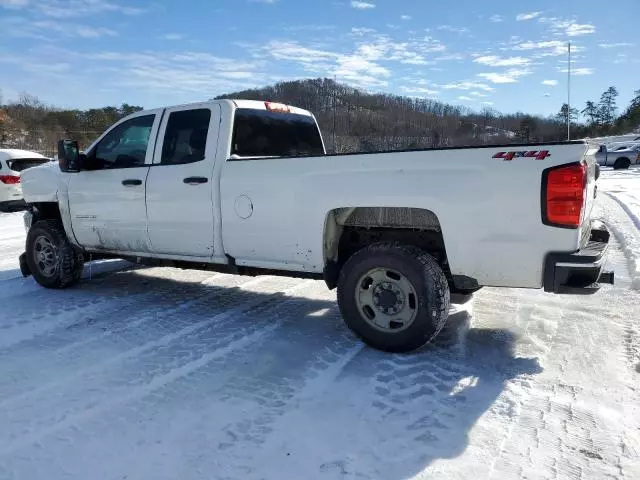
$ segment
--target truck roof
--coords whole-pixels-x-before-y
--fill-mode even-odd
[[[277,102],[252,100],[238,99],[219,99],[217,100],[211,100],[203,102],[198,102],[178,105],[166,106],[159,108],[169,108],[194,106],[194,108],[214,104],[220,104],[225,103],[233,109],[240,108],[244,109],[265,110],[269,110],[275,108],[286,107],[290,113],[308,116],[314,116],[310,111],[293,106],[284,104]],[[272,105],[274,108],[268,108],[268,105]]]
[[[0,149],[0,160],[16,159],[29,158],[48,158],[36,152],[26,150],[18,149]]]

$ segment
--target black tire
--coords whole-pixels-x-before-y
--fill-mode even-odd
[[[624,169],[628,169],[630,167],[631,163],[630,159],[629,159],[625,157],[621,157],[623,158],[619,158],[615,161],[614,166],[613,165],[614,170]]]
[[[60,222],[56,220],[41,220],[32,225],[27,235],[26,248],[26,261],[33,277],[43,287],[55,289],[60,289],[68,287],[78,282],[82,273],[84,262],[83,255],[74,248],[69,241]],[[35,260],[39,253],[36,249],[36,242],[48,242],[53,246],[53,272],[47,272],[42,262]]]
[[[421,347],[435,338],[445,324],[449,314],[450,292],[446,276],[434,258],[417,247],[396,242],[383,242],[370,245],[355,253],[346,263],[341,270],[338,282],[338,302],[341,313],[348,327],[367,344],[379,350],[390,352],[409,352]],[[407,327],[399,331],[383,330],[374,327],[366,317],[365,312],[361,312],[356,299],[360,280],[370,271],[377,268],[387,268],[404,276],[415,290],[417,298],[413,320]],[[404,309],[409,305],[406,301]]]

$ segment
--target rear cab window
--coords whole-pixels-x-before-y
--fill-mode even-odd
[[[161,164],[166,165],[184,164],[197,162],[204,159],[211,116],[211,109],[194,109],[172,112],[169,116],[162,149]]]
[[[321,156],[325,154],[321,136],[313,116],[287,112],[240,108],[235,113],[231,151],[231,155],[237,157],[266,157],[301,156]]]

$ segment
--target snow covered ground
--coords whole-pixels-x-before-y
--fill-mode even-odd
[[[345,329],[335,304],[335,295],[319,282],[270,277],[247,278],[175,269],[137,268],[120,261],[95,263],[77,288],[48,292],[18,274],[17,255],[23,250],[24,233],[20,214],[0,216],[0,479],[327,479],[350,478],[395,479],[420,478],[457,479],[640,479],[640,233],[640,170],[617,172],[603,170],[596,214],[612,226],[615,237],[609,263],[617,271],[616,284],[591,297],[552,296],[539,291],[483,289],[470,300],[457,299],[447,330],[435,345],[411,355],[387,355],[365,347]]]

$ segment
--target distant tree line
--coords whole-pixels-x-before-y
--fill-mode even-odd
[[[640,89],[631,103],[618,117],[616,101],[618,93],[613,86],[603,93],[598,103],[588,101],[582,112],[564,105],[557,115],[548,117],[534,116],[525,113],[503,114],[494,109],[486,107],[479,111],[434,100],[385,94],[373,94],[327,79],[320,78],[278,83],[264,88],[247,90],[222,95],[215,98],[238,98],[275,101],[295,105],[313,112],[319,122],[328,151],[340,152],[431,148],[448,146],[557,141],[566,139],[566,126],[569,116],[572,123],[572,138],[625,133],[640,127]],[[63,110],[46,105],[32,95],[22,94],[17,100],[4,104],[0,96],[0,148],[25,148],[53,155],[59,138],[75,138],[84,148],[115,121],[143,108],[126,104],[86,110]],[[578,122],[580,114],[587,120],[583,123]]]
[[[67,110],[55,108],[45,104],[36,97],[25,93],[20,95],[16,101],[3,104],[0,97],[0,148],[19,148],[37,151],[49,156],[55,156],[57,141],[62,138],[72,138],[78,140],[82,146],[87,146],[111,125],[121,118],[135,112],[142,110],[142,107],[123,104],[119,107],[110,106],[85,110]]]
[[[612,86],[603,92],[598,102],[587,101],[584,108],[580,111],[572,106],[569,110],[568,104],[564,103],[556,116],[556,120],[566,126],[569,115],[574,138],[593,137],[612,135],[617,135],[630,132],[640,127],[640,90],[635,90],[633,98],[622,114],[618,116],[617,98],[620,92]],[[579,123],[580,114],[584,118],[585,122]]]

